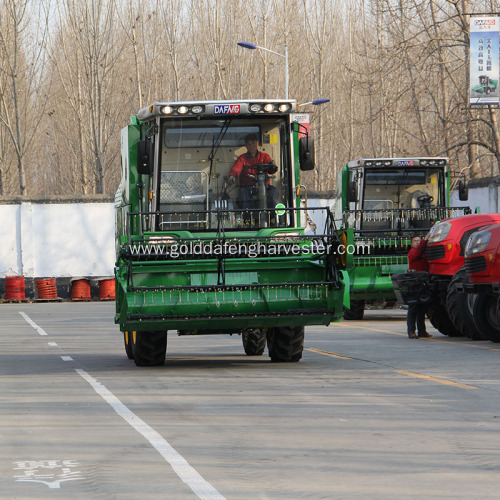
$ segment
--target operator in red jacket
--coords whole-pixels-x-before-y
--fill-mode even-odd
[[[409,339],[424,338],[432,338],[432,336],[426,332],[425,321],[425,304],[414,303],[408,304],[407,321],[407,331]],[[409,270],[428,272],[429,268],[427,260],[424,252],[426,248],[430,233],[428,233],[423,240],[418,236],[413,236],[411,240],[411,248],[408,255]],[[418,331],[418,337],[416,334],[416,326]]]
[[[276,173],[278,169],[276,165],[272,164],[272,159],[268,154],[258,150],[259,143],[256,134],[248,134],[245,138],[245,144],[247,152],[239,156],[231,169],[229,173],[229,177],[232,182],[239,176],[239,187],[238,200],[242,209],[255,208],[255,189],[256,181],[254,176],[259,172],[250,166],[255,165],[270,164],[265,173],[269,175]],[[271,209],[275,207],[279,196],[278,190],[270,184],[270,179],[267,179],[266,188],[267,208]]]

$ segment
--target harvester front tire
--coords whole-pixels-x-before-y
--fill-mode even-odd
[[[304,345],[304,326],[299,326],[297,327],[278,327],[270,328],[267,333],[267,340],[269,356],[272,362],[297,362],[301,359]]]
[[[242,331],[242,341],[244,349],[246,354],[250,356],[259,356],[263,354],[265,349],[266,343],[266,334],[264,330],[258,328],[256,329],[246,329]]]
[[[458,337],[462,334],[456,329],[451,320],[445,307],[439,303],[431,302],[427,304],[426,312],[429,319],[433,327],[443,334],[452,337]]]
[[[364,316],[365,300],[350,300],[350,309],[344,307],[344,311],[343,316],[345,320],[362,320]]]
[[[138,331],[132,338],[133,340],[132,345],[135,364],[138,366],[159,366],[164,364],[166,356],[167,338],[167,332],[161,331],[152,331],[140,332]]]
[[[484,338],[496,343],[500,343],[500,326],[498,318],[498,296],[490,294],[480,294],[475,301],[473,311],[475,324]]]
[[[446,306],[449,318],[457,330],[465,337],[475,340],[483,340],[483,337],[475,324],[472,310],[474,298],[473,295],[458,291],[454,285],[460,283],[468,283],[468,279],[466,271],[463,267],[454,275],[448,287]]]
[[[132,342],[132,338],[133,332],[129,332],[125,331],[123,333],[124,339],[124,343],[125,351],[127,355],[128,359],[134,359],[133,349]]]

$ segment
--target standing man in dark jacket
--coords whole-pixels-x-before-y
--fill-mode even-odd
[[[414,303],[408,304],[407,321],[407,331],[409,339],[424,338],[432,338],[432,336],[426,332],[425,321],[425,304]],[[428,263],[425,254],[424,254],[430,234],[429,232],[423,240],[418,236],[413,236],[411,242],[411,248],[408,255],[409,270],[428,272]],[[416,334],[416,326],[418,331],[418,337]]]

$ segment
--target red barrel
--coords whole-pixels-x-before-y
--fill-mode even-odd
[[[57,293],[57,289],[56,285],[55,278],[46,278],[42,279],[36,280],[36,285],[38,293],[38,299],[58,299]]]
[[[108,300],[115,300],[115,279],[107,279],[99,281],[99,292],[101,301]]]
[[[71,293],[71,297],[73,301],[90,301],[91,299],[90,284],[90,280],[84,278],[78,279],[72,281]]]
[[[24,276],[6,276],[6,289],[5,300],[21,300],[25,299],[25,280]]]

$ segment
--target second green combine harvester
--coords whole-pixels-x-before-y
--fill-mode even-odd
[[[450,175],[448,158],[436,157],[416,157],[412,158],[367,158],[349,162],[337,175],[335,217],[337,225],[341,230],[343,243],[356,251],[345,254],[344,264],[350,278],[351,305],[345,312],[345,319],[362,319],[366,301],[383,299],[391,301],[396,300],[390,275],[405,272],[408,268],[407,254],[414,234],[424,235],[437,220],[471,213],[468,207],[450,207]],[[459,200],[468,200],[467,188],[459,181]]]
[[[267,343],[271,360],[293,362],[302,359],[305,325],[326,325],[341,318],[344,300],[348,303],[348,287],[334,255],[340,243],[331,212],[325,208],[325,226],[319,235],[308,234],[305,212],[299,201],[300,171],[314,168],[314,149],[307,128],[296,115],[297,103],[293,100],[239,100],[234,101],[157,102],[141,110],[122,131],[122,180],[116,196],[117,238],[116,285],[116,320],[124,336],[126,353],[138,365],[160,365],[165,359],[168,331],[177,331],[179,335],[241,334],[245,351],[249,356],[262,354]],[[236,159],[246,152],[245,145],[249,137],[256,139],[274,164],[265,166],[253,165],[244,185],[232,184],[229,175]]]

